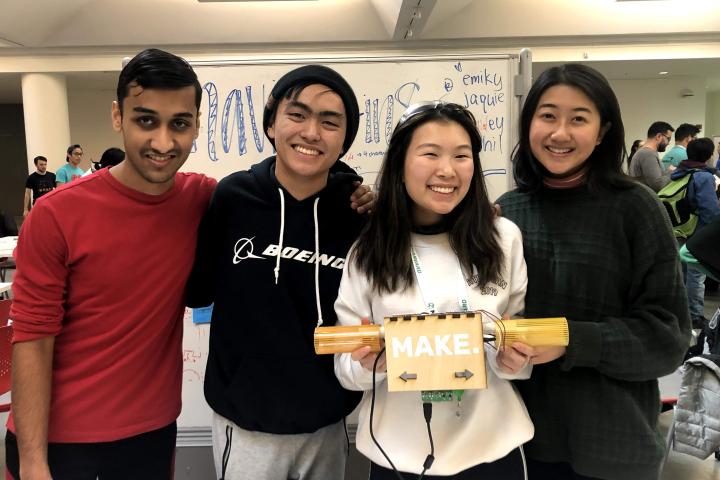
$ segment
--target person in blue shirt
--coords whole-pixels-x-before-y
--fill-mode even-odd
[[[679,126],[675,132],[675,144],[670,150],[666,152],[662,159],[663,167],[663,171],[672,171],[677,168],[680,163],[681,162],[688,159],[687,146],[689,142],[696,139],[700,130],[697,126],[685,123],[684,123]]]
[[[66,157],[66,164],[59,168],[56,173],[56,182],[58,187],[63,184],[68,183],[82,176],[84,172],[79,166],[82,159],[83,153],[82,147],[78,144],[75,144],[68,147]]]
[[[717,184],[716,170],[712,167],[708,166],[714,154],[714,144],[710,138],[700,138],[689,142],[687,149],[688,159],[680,162],[676,171],[671,174],[671,180],[677,180],[687,175],[693,174],[688,184],[688,190],[687,197],[692,210],[698,218],[695,234],[720,214],[720,208],[716,194]],[[705,324],[704,312],[705,274],[693,266],[688,265],[685,276],[685,280],[691,317],[694,328],[700,328]]]

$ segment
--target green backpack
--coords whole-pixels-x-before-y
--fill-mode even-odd
[[[693,234],[697,226],[698,218],[693,210],[687,197],[689,183],[697,169],[692,169],[688,174],[680,178],[669,183],[657,193],[668,214],[673,228],[673,232],[676,238],[682,238],[687,239]]]

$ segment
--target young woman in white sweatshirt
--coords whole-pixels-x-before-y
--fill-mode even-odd
[[[409,107],[393,132],[380,174],[374,215],[354,246],[344,270],[335,307],[340,325],[356,325],[365,320],[381,324],[386,316],[426,312],[486,311],[494,317],[513,316],[523,310],[527,279],[520,231],[510,220],[496,217],[488,198],[479,159],[480,138],[473,115],[460,105],[441,102],[427,102]],[[372,369],[377,356],[367,346],[350,353],[335,355],[335,372],[344,388],[364,391],[356,440],[358,450],[371,460],[370,480],[433,478],[472,479],[523,479],[524,462],[520,446],[533,437],[534,430],[523,402],[508,380],[528,378],[532,369],[521,355],[512,349],[499,352],[486,344],[487,389],[466,391],[461,402],[433,402],[431,425],[435,451],[433,464],[426,470],[423,465],[430,449],[420,392],[387,392],[384,355],[378,360],[374,386]],[[373,386],[375,390],[373,433],[388,459],[371,439],[369,422]]]

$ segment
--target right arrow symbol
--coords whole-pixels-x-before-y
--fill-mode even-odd
[[[468,369],[464,369],[466,370],[459,372],[455,372],[455,378],[464,378],[467,380],[471,378],[474,374],[470,371]]]
[[[406,382],[409,380],[413,380],[417,379],[417,374],[413,373],[409,373],[406,371],[404,371],[400,376],[401,379],[405,382]]]

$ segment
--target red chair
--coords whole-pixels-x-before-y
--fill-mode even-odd
[[[12,300],[8,299],[0,300],[0,326],[6,325],[9,318],[9,314],[12,303]]]
[[[8,325],[0,326],[0,395],[3,395],[11,391],[11,379],[12,339],[13,333],[12,326]],[[8,412],[10,409],[11,403],[9,402],[4,404],[0,404],[0,412]]]
[[[0,396],[10,392],[11,386],[11,369],[12,347],[11,341],[12,337],[12,326],[6,325],[0,327]],[[4,404],[0,404],[0,412],[8,412],[11,406],[10,402]],[[6,471],[5,480],[15,480],[6,467]]]

